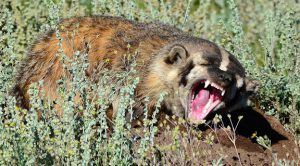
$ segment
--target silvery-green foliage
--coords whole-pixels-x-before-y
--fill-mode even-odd
[[[131,19],[145,22],[158,21],[176,26],[197,36],[206,38],[226,48],[238,58],[252,77],[260,81],[261,89],[258,96],[260,107],[269,114],[273,115],[282,120],[289,119],[285,126],[300,140],[300,119],[299,115],[300,91],[299,60],[300,35],[299,30],[300,4],[292,0],[262,0],[256,1],[230,0],[205,0],[193,1],[189,0],[181,1],[170,0],[164,1],[153,0],[147,1],[137,0],[133,1],[115,0],[111,1],[107,0],[24,0],[20,1],[2,0],[0,4],[0,138],[0,165],[129,165],[133,163],[144,165],[149,164],[147,158],[157,159],[154,154],[156,127],[157,120],[155,115],[159,112],[161,102],[165,94],[162,93],[153,115],[148,116],[147,98],[145,99],[143,137],[137,141],[130,136],[131,126],[125,116],[132,114],[134,102],[134,92],[140,78],[135,77],[137,72],[134,58],[124,59],[131,62],[126,72],[112,72],[104,68],[95,77],[100,79],[94,80],[86,77],[85,72],[88,67],[86,52],[77,50],[72,57],[67,57],[61,48],[62,40],[57,23],[64,18],[94,14],[121,16]],[[60,100],[54,103],[45,98],[43,90],[43,81],[33,84],[29,90],[31,106],[30,110],[24,110],[17,106],[14,98],[9,94],[14,84],[14,77],[19,62],[26,54],[26,50],[40,34],[50,29],[56,30],[56,36],[59,40],[60,50],[57,55],[62,59],[64,72],[72,75],[69,81],[62,79],[57,82]],[[112,123],[114,127],[110,129],[106,113],[112,103],[117,105]],[[223,158],[215,159],[214,164],[219,165]],[[293,163],[282,160],[276,164]],[[134,143],[138,143],[137,149],[132,148]],[[126,57],[133,57],[136,55],[126,55]],[[64,116],[58,116],[59,111]]]

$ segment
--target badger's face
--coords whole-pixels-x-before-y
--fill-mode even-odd
[[[165,100],[165,105],[170,112],[180,117],[184,117],[192,123],[197,123],[202,120],[204,120],[212,113],[216,111],[231,111],[247,105],[247,99],[250,94],[257,90],[256,82],[248,79],[245,76],[245,70],[236,58],[225,50],[210,42],[205,40],[201,40],[197,42],[191,42],[183,44],[177,43],[165,47],[160,53],[160,62],[157,64],[159,69],[161,81],[168,86],[169,95]]]

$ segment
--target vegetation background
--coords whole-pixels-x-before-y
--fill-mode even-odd
[[[122,105],[114,122],[115,128],[109,139],[107,126],[104,112],[110,102],[108,98],[116,92],[126,94],[132,94],[138,81],[134,76],[135,72],[133,62],[128,72],[112,75],[107,72],[103,72],[102,86],[91,85],[84,77],[84,71],[86,67],[85,60],[79,51],[76,55],[77,61],[65,67],[76,75],[72,79],[72,89],[66,92],[63,79],[61,80],[60,91],[65,97],[66,101],[63,107],[67,116],[57,118],[50,104],[45,104],[37,95],[37,87],[42,86],[42,82],[32,87],[30,92],[32,96],[31,103],[33,107],[29,110],[23,110],[16,106],[16,102],[9,92],[14,84],[15,74],[20,61],[26,56],[26,50],[40,34],[50,29],[55,29],[59,37],[59,28],[56,23],[65,18],[77,16],[96,15],[103,15],[120,16],[143,22],[158,21],[175,26],[196,36],[208,39],[219,44],[237,56],[251,76],[260,81],[261,89],[255,100],[256,106],[263,110],[267,114],[277,117],[293,135],[300,145],[300,32],[300,4],[298,0],[168,0],[135,0],[129,1],[119,0],[1,0],[0,5],[0,108],[0,165],[65,165],[90,165],[102,163],[104,165],[116,165],[147,164],[146,156],[154,156],[154,136],[157,131],[156,118],[145,118],[144,123],[143,136],[134,152],[132,152],[133,144],[136,140],[128,132],[131,126],[125,122],[123,115],[125,110],[129,110],[133,102],[132,96],[124,96],[121,100]],[[85,106],[79,106],[71,100],[77,90],[86,95],[86,102]],[[48,111],[47,120],[37,121],[37,110],[44,110],[43,117]],[[110,84],[112,77],[119,78],[120,81]],[[83,117],[78,121],[78,112],[83,113]],[[176,149],[176,141],[168,150]],[[100,99],[95,99],[92,92],[96,92]],[[106,94],[106,89],[112,90],[111,94]],[[159,110],[160,105],[158,100],[156,114]],[[121,87],[117,91],[115,87]],[[80,129],[81,133],[75,133]]]

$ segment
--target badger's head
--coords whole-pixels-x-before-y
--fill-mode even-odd
[[[180,117],[184,117],[192,123],[198,123],[199,121],[207,119],[208,116],[217,111],[224,111],[228,112],[246,106],[248,102],[248,97],[257,90],[257,84],[255,81],[248,79],[245,75],[245,70],[236,58],[224,49],[219,47],[215,44],[206,40],[200,39],[193,39],[192,41],[176,42],[168,45],[161,49],[155,58],[151,66],[151,70],[159,78],[169,95],[164,99],[164,104],[169,113],[174,114]]]

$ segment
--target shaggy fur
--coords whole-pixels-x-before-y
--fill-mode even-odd
[[[180,117],[186,117],[186,110],[188,106],[185,100],[194,83],[202,79],[205,79],[214,82],[226,90],[224,104],[220,108],[232,106],[237,107],[235,104],[241,102],[240,98],[246,99],[250,93],[254,91],[256,87],[253,83],[246,78],[244,69],[237,59],[224,49],[209,41],[194,37],[176,28],[158,23],[140,23],[115,17],[99,16],[93,17],[83,17],[66,19],[59,23],[59,28],[62,39],[62,46],[64,54],[71,58],[76,51],[86,51],[88,55],[89,67],[86,74],[91,77],[93,71],[106,59],[110,60],[106,67],[112,71],[123,70],[127,67],[122,62],[123,55],[129,53],[136,54],[136,59],[138,74],[141,80],[136,90],[136,99],[142,106],[141,102],[146,96],[150,96],[150,103],[155,104],[161,92],[164,91],[168,94],[163,101],[164,111],[170,114],[174,114]],[[56,91],[57,87],[56,81],[64,76],[60,57],[55,55],[59,52],[58,40],[54,30],[50,30],[34,42],[20,68],[18,73],[16,85],[14,91],[21,105],[26,108],[30,108],[28,91],[29,85],[40,80],[44,80],[44,89],[46,96],[53,100],[58,100]]]

